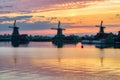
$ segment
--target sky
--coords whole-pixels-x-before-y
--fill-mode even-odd
[[[118,33],[116,32],[120,31],[120,0],[0,0],[0,34],[10,34],[12,33],[12,29],[8,28],[8,27],[13,25],[15,19],[16,21],[17,19],[17,24],[15,24],[19,27],[21,35],[22,34],[30,34],[49,35],[55,35],[56,33],[56,31],[55,30],[51,30],[51,28],[57,28],[58,22],[59,21],[61,21],[61,27],[66,29],[64,32],[64,34],[75,34],[79,35],[86,34],[95,34],[100,31],[98,27],[95,27],[95,25],[100,25],[101,20],[103,20],[104,23],[103,24],[106,28],[105,27],[105,32],[109,32]]]

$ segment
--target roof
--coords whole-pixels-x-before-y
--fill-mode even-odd
[[[104,34],[97,33],[97,35],[95,35],[95,38],[102,39],[104,39],[108,37],[111,33],[102,33]]]

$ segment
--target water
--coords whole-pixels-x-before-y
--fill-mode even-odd
[[[4,42],[6,43],[1,42],[3,43],[0,43],[0,80],[119,80],[120,78],[120,49],[116,49],[112,48],[103,49],[95,48],[94,45],[84,45],[84,48],[80,48],[81,44],[79,43],[76,45],[64,45],[63,48],[58,48],[55,46],[50,42],[33,42],[28,45],[22,45],[18,48],[15,48],[11,47],[10,43]]]

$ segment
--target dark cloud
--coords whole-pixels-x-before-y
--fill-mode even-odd
[[[48,22],[41,22],[31,23],[21,22],[17,22],[16,24],[20,29],[21,30],[40,30],[49,29],[53,27],[55,27],[53,28],[57,27],[57,24],[52,24]],[[7,27],[13,25],[11,24],[1,24],[0,27],[0,31],[4,31],[11,30]]]
[[[14,6],[10,5],[8,5],[3,7],[7,8],[12,8]]]
[[[11,18],[4,16],[2,17],[0,17],[0,22],[7,21],[19,20],[23,19],[27,19],[33,17],[31,16],[19,16]]]
[[[11,13],[11,11],[0,11],[0,14],[9,13]]]
[[[6,5],[8,6],[0,6],[0,9],[8,8],[12,8],[14,6],[10,5]]]
[[[2,5],[1,7],[0,5],[0,9],[3,9]]]
[[[56,27],[55,24],[52,24],[48,22],[41,22],[31,23],[21,22],[23,23],[18,23],[18,26],[20,26],[20,29],[23,30],[40,30],[49,29],[53,27]]]
[[[10,0],[8,0],[0,0],[0,2],[6,2]]]
[[[47,19],[48,21],[57,20],[57,17],[51,17]]]
[[[10,24],[0,24],[0,31],[6,31],[11,30],[9,28]]]
[[[58,23],[51,23],[47,21],[42,22],[38,21],[40,22],[30,23],[29,23],[25,21],[21,22],[17,21],[16,25],[21,29],[19,30],[43,30],[47,29],[56,28],[58,27]],[[11,30],[7,27],[9,26],[12,26],[13,24],[6,23],[4,24],[0,24],[0,31],[4,31]],[[66,23],[62,23],[61,26],[63,28],[68,28],[70,27],[65,25],[68,25]],[[13,22],[14,22],[14,21],[13,20]]]

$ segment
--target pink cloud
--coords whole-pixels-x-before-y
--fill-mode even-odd
[[[59,9],[57,10],[62,9],[68,9],[75,8],[79,8],[87,6],[90,6],[86,4],[86,3],[98,1],[105,1],[103,0],[18,0],[20,1],[16,0],[6,0],[4,1],[0,1],[0,6],[4,7],[3,8],[1,11],[5,12],[9,11],[7,12],[32,12],[37,10],[42,11],[54,10]],[[8,7],[10,6],[11,6],[13,7]],[[7,7],[5,7],[6,5]]]

